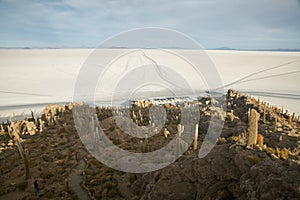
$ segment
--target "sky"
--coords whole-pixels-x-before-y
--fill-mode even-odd
[[[0,47],[96,47],[104,40],[121,32],[136,28],[151,27],[167,28],[181,32],[191,37],[204,47],[209,48],[227,47],[243,49],[276,49],[280,48],[295,49],[300,49],[300,0],[185,0],[166,0],[162,1],[154,0],[123,0],[93,0],[87,1],[77,0],[0,0]]]

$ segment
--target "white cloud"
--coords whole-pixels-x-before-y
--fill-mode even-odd
[[[96,45],[109,36],[128,29],[149,26],[165,27],[183,32],[193,37],[205,46],[209,47],[228,46],[240,48],[300,48],[300,43],[299,39],[300,25],[298,21],[300,17],[300,6],[299,1],[264,0],[246,1],[223,0],[181,1],[173,1],[169,0],[163,1],[154,0],[144,1],[124,1],[120,0],[108,1],[57,0],[51,1],[4,0],[0,2],[0,42],[13,46],[16,40],[24,40],[24,44],[35,40],[43,44],[54,46],[58,43],[69,46]],[[276,47],[276,39],[281,42]]]

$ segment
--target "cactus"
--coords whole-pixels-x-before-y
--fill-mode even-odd
[[[140,108],[138,113],[139,117],[139,118],[142,123],[143,119],[142,113]]]
[[[137,117],[135,113],[133,109],[132,114],[132,118],[134,121],[138,118]]]
[[[29,153],[28,149],[25,149],[24,154],[24,158],[25,172],[25,179],[28,180],[30,175],[29,172],[30,174],[29,167]]]
[[[250,120],[250,111],[251,111],[249,107],[248,112],[248,123]]]
[[[247,146],[249,146],[253,145],[257,143],[257,139],[258,123],[259,113],[256,113],[258,112],[254,109],[251,109],[250,114],[249,127],[248,131],[249,131],[248,143]]]
[[[266,123],[266,105],[264,105],[263,116],[263,123]]]
[[[34,122],[35,121],[35,117],[33,111],[31,109],[30,113],[31,111],[31,118]]]
[[[184,126],[180,124],[178,124],[177,127],[179,138],[181,136],[184,131]]]
[[[164,135],[166,139],[170,133],[167,129],[168,128],[164,128]]]
[[[274,125],[273,132],[274,133],[278,132],[277,131],[277,118],[275,118],[274,120],[274,124],[273,127]]]
[[[8,133],[11,138],[12,138],[13,134],[12,136],[12,125],[8,125],[7,129],[8,127]]]
[[[39,129],[40,133],[44,131],[43,130],[45,122],[41,119],[39,117]]]
[[[288,122],[291,126],[295,118],[295,113],[293,113],[292,116],[289,116],[288,121]]]
[[[55,114],[53,117],[53,122],[55,126],[57,122],[57,116]]]
[[[39,125],[39,118],[37,117],[35,117],[35,121],[34,122],[36,127],[39,127],[40,123]]]
[[[24,151],[20,141],[20,137],[18,133],[13,129],[14,130],[12,134],[13,134],[15,141],[16,139],[16,145],[17,143],[18,150],[23,161],[25,166],[25,180],[28,180],[29,178],[29,154],[28,149],[24,149],[26,150]]]
[[[24,151],[19,139],[16,139],[16,143],[18,148],[18,150],[22,159],[24,160]]]
[[[181,136],[184,131],[184,126],[180,124],[178,124],[177,127],[178,133],[178,137],[176,139],[176,156],[177,158],[180,152],[181,152],[184,147],[183,146],[183,142],[181,138]]]
[[[196,150],[197,150],[198,140],[198,125],[197,123],[195,129],[194,142],[193,149]]]
[[[289,115],[288,118],[288,124],[292,125],[293,119],[291,115]]]
[[[1,132],[0,130],[1,134],[4,134],[4,131],[5,133],[2,123],[1,126]]]

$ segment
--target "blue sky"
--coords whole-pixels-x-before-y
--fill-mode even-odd
[[[169,0],[160,1],[156,0],[149,0],[145,1],[139,0],[126,1],[116,0],[107,1],[59,0],[47,1],[37,0],[0,0],[0,47],[72,47],[97,46],[105,39],[126,30],[145,27],[158,27],[172,29],[185,33],[207,48],[221,47],[225,46],[234,48],[255,49],[290,48],[300,48],[300,0],[190,0],[185,1]]]

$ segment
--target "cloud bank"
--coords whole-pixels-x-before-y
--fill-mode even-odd
[[[184,33],[193,38],[205,47],[210,48],[226,46],[237,48],[259,49],[272,48],[300,48],[300,2],[295,0],[257,0],[249,1],[243,0],[239,1],[233,0],[200,0],[178,1],[170,0],[160,1],[156,0],[140,1],[136,0],[130,1],[114,0],[108,1],[56,0],[50,1],[26,0],[0,0],[0,47],[72,47],[97,46],[105,39],[122,31],[135,28],[148,27],[159,27],[173,29]]]

